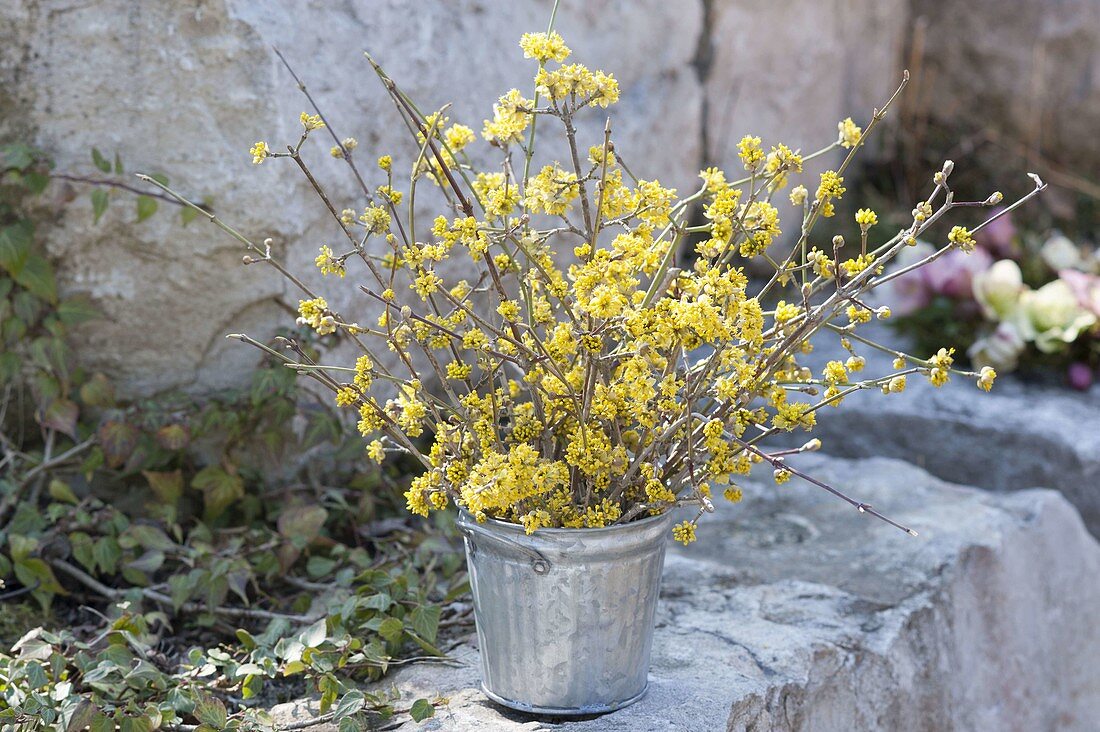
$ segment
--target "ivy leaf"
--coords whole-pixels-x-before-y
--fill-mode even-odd
[[[141,222],[147,219],[155,213],[158,207],[158,203],[156,199],[152,197],[143,195],[138,197],[136,203],[137,221]]]
[[[437,636],[441,611],[441,607],[437,605],[417,605],[409,614],[410,623],[415,633],[429,643],[435,643]]]
[[[95,705],[87,699],[82,699],[78,704],[76,709],[72,714],[66,727],[66,732],[77,732],[91,727],[95,731],[94,722],[97,712]]]
[[[416,700],[410,709],[410,715],[415,722],[420,722],[433,716],[435,710],[433,705],[426,699],[421,698]]]
[[[255,638],[246,629],[236,629],[235,634],[238,640],[244,647],[248,651],[254,650],[258,644]]]
[[[355,714],[362,710],[366,704],[366,699],[364,693],[356,688],[347,692],[340,700],[333,712],[334,714],[333,721],[338,721]]]
[[[337,564],[336,560],[325,557],[317,556],[311,556],[307,562],[306,569],[310,577],[314,579],[318,579],[327,575],[333,571]]]
[[[223,703],[217,698],[203,694],[201,694],[197,701],[193,714],[200,723],[212,727],[216,730],[220,730],[224,729],[228,717],[226,709]]]
[[[112,575],[116,573],[118,562],[122,555],[122,551],[117,541],[113,537],[105,536],[95,541],[92,550],[94,558],[102,573],[106,575]]]
[[[96,167],[102,172],[107,173],[111,173],[111,164],[108,159],[104,157],[97,147],[92,147],[92,160]]]
[[[63,481],[58,479],[53,479],[48,486],[49,495],[55,500],[76,505],[79,501],[69,485]]]
[[[91,723],[90,728],[91,732],[115,732],[116,726],[113,718],[101,712],[97,712],[95,718]],[[70,727],[74,732],[81,728],[76,728]]]
[[[34,227],[32,222],[26,218],[8,226],[0,228],[0,266],[14,277],[21,271],[29,254],[34,234]]]
[[[174,505],[182,495],[184,486],[182,472],[178,470],[165,472],[151,471],[143,471],[144,476],[157,499],[161,504]]]
[[[39,255],[33,253],[28,255],[18,273],[12,273],[13,279],[27,290],[41,299],[51,303],[56,302],[57,298],[56,283],[52,267],[46,259]]]
[[[96,561],[93,551],[93,542],[90,536],[83,532],[74,532],[69,535],[72,557],[84,567],[90,573],[95,574],[96,568]]]
[[[263,690],[264,676],[260,674],[254,674],[246,676],[241,686],[241,692],[242,698],[247,699],[257,696]]]
[[[277,527],[281,535],[292,542],[298,548],[305,547],[318,537],[328,516],[328,511],[319,505],[305,506],[292,506],[285,509],[280,515],[277,521]]]
[[[326,638],[328,633],[327,626],[327,621],[324,617],[317,621],[301,634],[300,640],[303,645],[308,648],[317,648]]]
[[[169,593],[172,600],[174,610],[178,612],[184,603],[191,598],[199,582],[201,571],[196,570],[186,574],[174,574],[168,579]]]
[[[102,188],[97,188],[91,192],[91,198],[93,213],[93,223],[97,224],[100,219],[107,209],[109,202],[108,192]]]
[[[49,404],[46,409],[38,415],[38,422],[42,427],[55,430],[71,437],[75,440],[77,439],[77,421],[79,414],[79,408],[74,402],[64,399],[53,399]]]
[[[33,164],[35,160],[35,149],[24,143],[13,143],[0,147],[0,162],[3,170],[21,170]]]
[[[381,623],[377,631],[380,636],[391,643],[395,643],[399,642],[404,631],[404,624],[400,619],[393,617],[387,617]]]
[[[164,552],[159,550],[148,550],[139,558],[127,563],[126,567],[146,575],[154,572],[162,566],[166,558]]]
[[[60,584],[49,565],[43,560],[39,558],[27,558],[15,562],[13,567],[16,577],[22,585],[29,588],[36,587],[35,596],[47,599],[42,604],[47,605],[49,596],[55,594],[68,594]]]
[[[85,297],[77,297],[61,301],[56,309],[56,313],[61,322],[67,326],[74,326],[102,317],[102,313],[92,306],[89,299]]]
[[[162,427],[157,431],[155,437],[157,442],[164,448],[168,450],[176,451],[184,449],[189,443],[190,439],[190,433],[186,426],[178,424],[170,424]]]
[[[79,394],[82,402],[87,406],[105,408],[113,407],[115,403],[115,390],[111,381],[103,373],[95,373],[86,383],[81,386]]]
[[[232,475],[219,466],[211,465],[200,471],[192,480],[191,484],[193,488],[202,492],[204,497],[204,519],[209,522],[223,513],[223,511],[244,495],[244,487],[242,479],[236,475]]]
[[[126,462],[136,448],[139,435],[136,428],[124,422],[108,421],[99,427],[97,435],[109,468],[119,468]]]
[[[149,524],[134,524],[129,527],[120,539],[120,545],[124,545],[122,539],[126,540],[125,547],[139,546],[147,550],[172,551],[177,546],[160,527]]]
[[[137,717],[124,717],[119,724],[120,732],[149,732],[153,729],[151,721],[146,717],[139,718]]]

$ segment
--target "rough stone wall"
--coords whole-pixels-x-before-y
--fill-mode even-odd
[[[17,0],[0,5],[0,135],[28,134],[55,157],[60,168],[90,172],[89,148],[119,153],[129,170],[162,171],[185,193],[211,198],[218,213],[256,241],[272,236],[276,254],[307,272],[320,244],[334,241],[338,231],[291,163],[251,165],[246,150],[258,138],[276,147],[295,140],[304,101],[270,49],[277,45],[304,77],[340,136],[356,136],[364,169],[382,152],[408,163],[415,151],[360,51],[368,48],[411,95],[430,109],[451,101],[451,118],[479,129],[497,95],[512,87],[529,88],[533,64],[521,61],[516,42],[522,32],[545,27],[551,0],[479,0],[348,3],[288,0],[183,0],[176,2]],[[843,0],[775,4],[756,0],[565,0],[556,23],[581,62],[616,73],[625,94],[612,112],[617,143],[636,173],[688,190],[705,161],[730,165],[741,133],[749,132],[811,150],[832,140],[837,120],[850,114],[862,122],[893,85],[905,19],[903,1]],[[200,220],[183,229],[164,213],[134,227],[131,201],[119,199],[95,227],[86,194],[63,206],[70,193],[60,189],[49,215],[48,239],[65,291],[89,293],[107,318],[86,325],[77,349],[88,367],[114,372],[125,392],[141,394],[179,386],[198,390],[238,382],[256,361],[256,353],[223,335],[243,331],[264,338],[288,320],[298,297],[270,269],[240,266],[241,247]],[[309,161],[340,207],[360,204],[343,172],[320,142],[309,148]],[[324,289],[334,307],[366,323],[372,314],[352,277]],[[597,143],[604,117],[594,112],[581,135]]]
[[[951,125],[977,109],[992,131],[1010,140],[1009,149],[1017,153],[1011,141],[1024,142],[1024,149],[1037,152],[1074,174],[1095,180],[1100,154],[1095,128],[1100,117],[1100,0],[911,0],[913,22],[927,23],[923,46],[927,110],[934,120]]]

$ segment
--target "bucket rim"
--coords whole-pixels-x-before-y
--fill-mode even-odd
[[[631,532],[649,528],[669,519],[676,513],[678,507],[673,507],[660,514],[629,522],[625,524],[593,528],[540,528],[528,535],[522,525],[489,517],[480,523],[466,508],[458,507],[458,522],[483,528],[488,525],[505,532],[522,534],[526,537],[600,536]]]

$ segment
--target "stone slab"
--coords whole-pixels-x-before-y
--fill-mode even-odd
[[[968,485],[1002,491],[1041,486],[1059,490],[1073,503],[1094,535],[1100,535],[1100,384],[1083,393],[1065,387],[1054,377],[1044,381],[1009,375],[998,378],[991,393],[980,391],[973,382],[955,377],[941,389],[934,388],[923,378],[909,377],[907,391],[889,396],[870,391],[853,394],[838,407],[821,410],[814,435],[822,439],[824,452],[846,457],[884,456],[907,460],[944,479]],[[811,361],[817,370],[830,358],[847,358],[834,336],[819,337]],[[867,359],[866,375],[875,376],[890,372],[890,356],[855,344],[860,355]],[[863,333],[879,342],[898,347],[905,345],[898,335],[877,324]],[[790,443],[805,441],[803,434],[793,434]]]
[[[501,710],[477,692],[476,639],[470,638],[453,652],[460,666],[417,665],[399,670],[389,680],[410,697],[441,694],[451,702],[419,730],[567,730],[571,732],[674,730],[942,730],[946,729],[1091,730],[1100,715],[1100,630],[1092,620],[1100,595],[1100,549],[1073,508],[1058,491],[1032,489],[1000,494],[948,484],[913,466],[892,459],[846,460],[811,454],[797,464],[920,532],[916,539],[859,513],[816,488],[796,480],[781,487],[750,481],[743,504],[723,506],[701,524],[696,545],[670,549],[659,608],[649,692],[638,704],[617,713],[582,721],[542,720]]]

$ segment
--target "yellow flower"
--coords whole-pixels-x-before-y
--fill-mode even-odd
[[[705,183],[707,192],[711,194],[715,194],[728,187],[724,172],[715,167],[710,167],[700,172],[700,177]]]
[[[448,379],[456,380],[460,381],[469,377],[472,371],[472,366],[459,362],[450,362],[446,368],[446,375]]]
[[[856,125],[850,117],[838,123],[838,143],[845,148],[851,148],[859,143],[862,135],[862,131],[860,127]]]
[[[529,180],[525,191],[524,206],[535,212],[553,215],[563,215],[569,210],[572,201],[580,195],[576,174],[565,171],[556,165],[545,165],[538,174]]]
[[[846,384],[848,381],[848,374],[844,364],[836,360],[828,362],[823,370],[823,377],[826,383],[833,385],[838,384]]]
[[[853,305],[849,305],[846,309],[846,313],[851,323],[866,323],[870,321],[872,316],[871,311],[866,308]]]
[[[775,312],[775,320],[779,323],[785,323],[798,317],[801,312],[801,308],[796,305],[787,303],[781,300],[777,304]]]
[[[384,208],[375,204],[371,204],[365,209],[363,214],[358,218],[372,234],[382,234],[389,230],[391,222],[391,217],[389,212]]]
[[[385,458],[385,453],[382,441],[377,439],[369,442],[367,449],[367,455],[374,461],[379,464],[383,462]]]
[[[355,371],[355,375],[353,383],[362,390],[365,391],[370,388],[373,380],[373,364],[370,358],[366,355],[362,355],[356,360]]]
[[[426,301],[430,295],[434,294],[440,287],[443,283],[442,279],[432,271],[428,270],[422,270],[416,277],[410,288],[416,291],[422,301]]]
[[[536,88],[539,92],[554,100],[563,101],[571,97],[575,97],[579,106],[598,105],[605,108],[619,100],[619,88],[617,80],[611,75],[599,71],[593,72],[581,64],[572,64],[562,66],[553,72],[541,67],[535,78]]]
[[[460,150],[475,139],[475,134],[469,127],[459,124],[454,124],[444,132],[444,138],[447,144],[453,152]]]
[[[394,190],[390,185],[381,185],[377,190],[380,196],[388,200],[395,206],[400,205],[403,195],[400,191]]]
[[[980,371],[977,383],[978,387],[985,391],[990,391],[997,376],[996,372],[992,367],[984,366]]]
[[[696,540],[696,526],[694,522],[686,520],[674,526],[672,531],[674,540],[681,543],[686,546]]]
[[[828,170],[820,174],[820,183],[816,193],[816,199],[821,205],[822,216],[828,217],[833,215],[833,208],[831,202],[832,198],[839,198],[846,192],[846,188],[842,186],[844,179],[834,171]]]
[[[390,155],[383,155],[378,159],[377,163],[378,167],[384,171],[389,172],[392,167],[392,159]]]
[[[531,110],[534,101],[526,99],[517,89],[512,89],[506,94],[501,96],[493,108],[493,121],[485,120],[482,132],[483,139],[502,147],[522,140],[522,134],[527,128],[532,117]]]
[[[334,257],[333,252],[326,244],[320,247],[320,252],[314,261],[324,277],[330,274],[335,274],[340,277],[344,277],[346,273],[346,266],[342,261]]]
[[[750,171],[754,170],[764,161],[766,156],[761,147],[761,138],[749,135],[745,135],[738,144],[739,156],[743,162],[746,169]]]
[[[973,251],[976,243],[970,231],[965,227],[956,225],[950,231],[948,237],[949,241],[963,251],[968,253]]]
[[[551,60],[562,62],[570,55],[571,51],[565,44],[563,38],[556,32],[548,33],[526,33],[522,35],[519,44],[524,53],[524,57],[537,59],[541,64]]]
[[[863,208],[858,210],[855,215],[855,222],[860,225],[861,229],[865,230],[878,223],[878,218],[876,213],[870,209]]]
[[[311,131],[325,127],[324,123],[319,115],[311,115],[303,111],[300,116],[300,121],[307,133]]]
[[[300,300],[298,309],[300,317],[304,323],[317,329],[328,308],[326,300],[320,297],[309,300]]]
[[[341,407],[353,406],[359,401],[359,392],[355,388],[349,387],[343,387],[337,391],[335,396],[336,404]]]
[[[778,486],[789,482],[792,474],[789,470],[783,469],[775,469],[773,472],[773,479]]]
[[[253,164],[262,164],[266,158],[271,154],[265,141],[258,141],[249,149],[253,159]]]
[[[792,205],[797,206],[803,205],[807,197],[808,193],[806,187],[802,185],[799,185],[792,189],[789,195],[789,199]]]
[[[497,312],[506,320],[511,321],[515,321],[518,319],[520,311],[520,306],[515,300],[507,300],[498,305]]]
[[[724,489],[723,495],[725,499],[733,503],[740,502],[743,498],[743,494],[740,488],[732,485]]]

